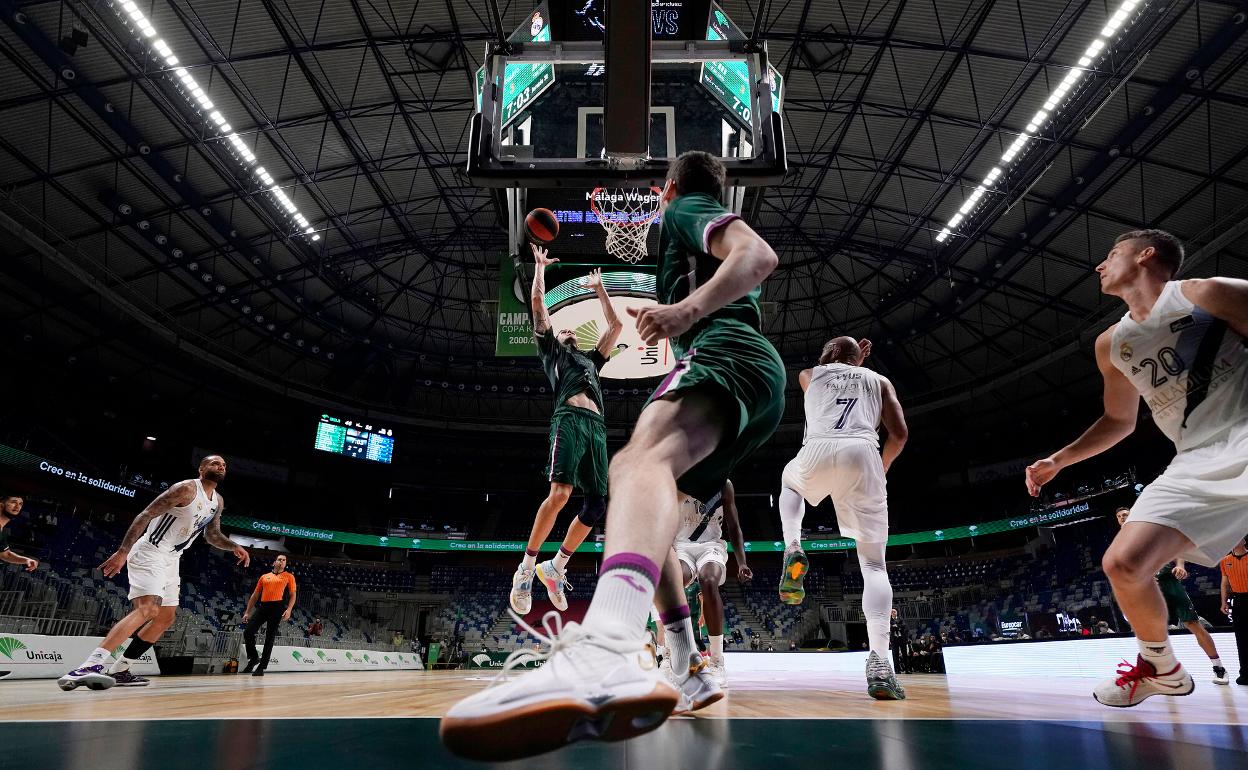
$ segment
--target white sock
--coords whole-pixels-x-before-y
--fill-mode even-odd
[[[795,542],[801,543],[801,526],[805,511],[803,498],[799,493],[787,487],[783,487],[780,494],[779,503],[779,509],[782,527],[783,537],[786,547]]]
[[[536,559],[536,555],[531,555],[526,552],[520,565],[523,570],[533,570],[535,567]]]
[[[710,653],[713,658],[722,659],[723,653],[723,644],[724,638],[722,634],[720,635],[709,635],[710,649]]]
[[[856,547],[863,580],[862,605],[867,627],[869,648],[887,661],[889,658],[889,625],[893,593],[886,569],[885,560],[885,544],[859,542]]]
[[[571,557],[571,554],[565,553],[565,551],[561,548],[554,558],[553,563],[561,572],[566,570],[566,567]]]
[[[682,682],[688,675],[688,669],[691,656],[699,654],[697,648],[692,624],[687,606],[682,608],[663,614],[668,616],[668,621],[664,625],[671,657],[673,670]],[[683,609],[683,617],[679,617],[681,609]],[[672,617],[673,612],[677,617]]]
[[[645,625],[654,599],[655,587],[659,578],[660,568],[642,554],[622,553],[611,556],[603,562],[595,592],[583,624],[585,628],[617,638],[641,638],[645,631]]]
[[[1137,639],[1141,657],[1153,665],[1159,674],[1166,674],[1175,669],[1179,664],[1173,652],[1169,638],[1158,642],[1154,642]]]
[[[108,673],[113,674],[119,673],[130,669],[134,661],[125,657],[124,654],[115,661],[110,668]]]
[[[1213,667],[1221,667],[1222,663],[1219,656],[1210,658],[1210,662]]]
[[[111,658],[112,654],[109,650],[98,646],[88,657],[83,666],[84,667],[95,665],[102,665]]]

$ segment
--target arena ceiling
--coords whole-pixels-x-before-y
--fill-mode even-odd
[[[338,403],[408,419],[539,426],[550,410],[535,363],[495,358],[492,308],[505,238],[498,201],[463,175],[475,71],[495,30],[487,3],[462,1],[144,0],[137,7],[204,93],[192,96],[118,2],[0,2],[0,230],[4,230],[0,315],[8,345],[89,364],[76,371],[154,389],[230,389],[235,377],[317,404]],[[1170,229],[1189,243],[1188,275],[1246,275],[1248,217],[1248,3],[1217,0],[1137,3],[1100,56],[1008,165],[1000,160],[1111,19],[1120,2],[994,0],[792,0],[767,4],[760,27],[786,83],[784,118],[791,170],[783,185],[749,193],[745,210],[781,256],[766,289],[767,331],[793,368],[810,361],[829,334],[848,333],[875,339],[877,365],[892,377],[912,410],[1012,408],[1096,389],[1089,341],[1122,307],[1100,296],[1091,270],[1120,231],[1146,226]],[[998,164],[1004,173],[942,242],[940,232]],[[631,420],[645,395],[629,385],[611,416]],[[757,5],[731,0],[724,6],[743,28],[752,27]],[[531,4],[510,2],[499,8],[507,31],[523,21]],[[222,139],[214,110],[230,123],[240,145]],[[266,174],[251,174],[237,158],[253,153]]]

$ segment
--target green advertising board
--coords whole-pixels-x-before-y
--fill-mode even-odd
[[[536,340],[533,335],[531,315],[527,300],[529,289],[517,271],[515,262],[511,256],[504,254],[500,261],[496,332],[496,356],[505,357],[537,356]]]
[[[352,533],[276,523],[237,515],[224,515],[221,524],[237,529],[274,536],[292,537],[338,543],[430,551],[523,552],[526,541],[474,540],[455,540],[440,538],[412,538]],[[887,543],[891,546],[949,541],[989,535],[1041,526],[1091,512],[1090,502],[1082,501],[1061,508],[978,524],[891,535]],[[846,551],[855,549],[855,541],[849,538],[805,539],[802,546],[809,552]],[[745,549],[749,552],[784,552],[785,543],[778,541],[745,541]],[[602,542],[585,542],[577,550],[581,553],[602,553]],[[549,553],[557,551],[561,543],[553,541],[544,543],[540,550]]]
[[[506,652],[496,651],[481,651],[473,654],[468,658],[467,669],[490,669],[501,670],[510,654]],[[544,661],[539,659],[527,659],[512,668],[539,668]]]

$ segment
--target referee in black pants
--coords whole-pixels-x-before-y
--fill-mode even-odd
[[[243,619],[246,624],[244,636],[248,658],[243,674],[250,672],[254,676],[262,676],[268,665],[280,623],[289,619],[296,600],[296,583],[292,574],[286,570],[288,557],[280,553],[273,561],[272,570],[259,578],[255,589],[249,598]],[[256,648],[256,634],[260,626],[267,624],[263,655],[258,654]]]
[[[1248,685],[1248,536],[1245,536],[1220,563],[1221,583],[1222,612],[1231,616],[1240,666],[1240,673],[1235,682],[1240,685]]]

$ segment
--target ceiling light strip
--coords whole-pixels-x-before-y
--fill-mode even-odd
[[[936,243],[945,243],[962,223],[973,214],[984,194],[995,186],[1002,173],[1035,138],[1056,110],[1068,102],[1068,95],[1075,85],[1090,72],[1105,50],[1108,41],[1112,39],[1128,21],[1132,12],[1147,4],[1147,0],[1124,0],[1102,28],[1098,37],[1091,42],[1077,62],[1047,97],[1041,109],[1032,116],[1025,127],[1003,153],[998,163],[964,201],[958,210],[935,237]]]
[[[165,64],[172,69],[188,99],[202,111],[218,132],[233,148],[235,157],[244,170],[250,172],[257,162],[257,158],[244,139],[235,132],[226,118],[208,96],[205,89],[181,63],[167,42],[158,36],[153,24],[132,0],[121,0],[111,4],[119,16],[135,33],[140,42],[148,45]],[[284,210],[300,231],[309,236],[313,242],[321,238],[295,204],[263,167],[255,167],[254,172],[279,207]]]

